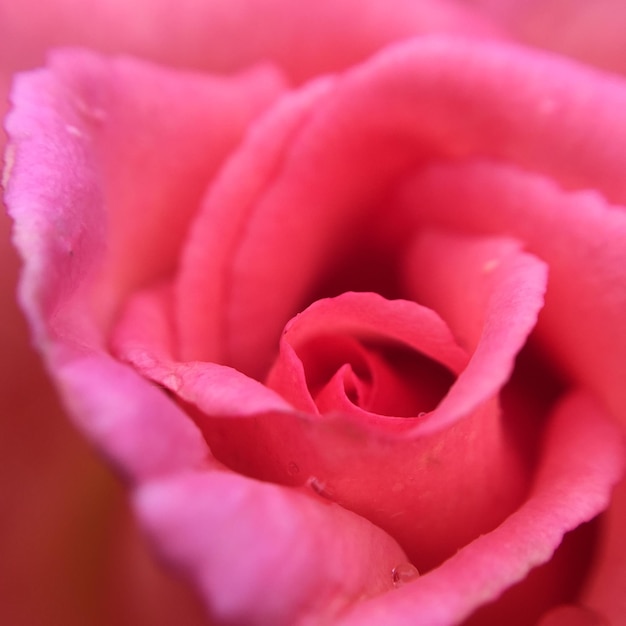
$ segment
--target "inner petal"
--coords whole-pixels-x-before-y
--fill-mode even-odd
[[[318,336],[297,349],[298,355],[302,360],[308,387],[320,413],[344,412],[360,414],[359,409],[378,415],[403,417],[422,416],[433,410],[446,394],[455,379],[454,373],[436,361],[399,343],[361,342],[353,337],[337,336]]]
[[[266,385],[278,392],[294,406],[302,410],[325,413],[341,411],[351,413],[365,411],[390,416],[413,416],[432,410],[445,395],[458,373],[462,371],[468,360],[467,354],[456,343],[445,323],[431,310],[407,300],[386,300],[377,294],[349,292],[335,298],[329,298],[316,302],[289,322],[284,331],[278,356],[266,380]],[[349,364],[350,370],[341,369]]]

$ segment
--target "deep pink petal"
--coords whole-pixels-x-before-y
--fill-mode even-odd
[[[182,473],[176,477],[143,485],[135,495],[136,511],[163,555],[193,579],[200,590],[211,613],[224,622],[257,625],[296,626],[329,620],[351,603],[393,590],[392,569],[407,562],[406,556],[392,538],[362,518],[320,498],[285,487],[261,483],[229,473]]]
[[[603,615],[599,614],[592,610],[582,606],[570,605],[562,605],[552,610],[547,614],[543,616],[537,626],[608,626],[609,624]]]
[[[240,148],[238,176],[223,180],[220,194],[236,217],[228,226],[228,246],[217,247],[213,266],[230,268],[227,292],[217,300],[226,317],[218,334],[222,339],[224,362],[260,378],[267,372],[284,324],[307,303],[328,270],[328,259],[338,259],[369,220],[374,230],[385,219],[383,192],[414,165],[427,159],[489,156],[549,175],[564,186],[577,188],[594,186],[613,199],[626,198],[620,164],[626,160],[626,127],[621,122],[626,103],[626,88],[618,81],[567,62],[516,47],[431,37],[396,46],[348,74],[310,106],[312,112],[302,120],[279,165],[246,198],[246,229],[237,229],[242,219],[235,209],[239,182],[258,179],[260,145],[273,146],[274,125],[258,126],[258,135]],[[211,271],[201,289],[209,289],[215,273]]]
[[[624,463],[624,444],[622,434],[597,403],[584,395],[571,395],[556,412],[546,440],[545,450],[533,491],[524,505],[493,531],[475,540],[439,567],[398,591],[359,605],[339,624],[365,626],[386,623],[400,626],[414,623],[416,616],[432,626],[457,624],[479,606],[497,597],[504,589],[522,579],[532,568],[549,560],[566,532],[591,519],[609,505],[612,486],[620,479]]]
[[[455,421],[487,399],[494,396],[509,378],[513,370],[516,356],[526,342],[536,323],[539,312],[543,306],[549,267],[537,258],[521,252],[519,243],[501,238],[467,237],[438,232],[427,231],[418,237],[407,261],[406,272],[411,295],[440,313],[447,320],[461,345],[473,353],[470,361],[439,406],[426,428],[440,428]]]
[[[605,514],[603,533],[598,548],[596,565],[588,584],[582,595],[584,603],[602,615],[606,616],[607,622],[618,624],[626,613],[626,598],[623,593],[626,583],[626,541],[624,537],[624,528],[626,528],[626,480],[622,480],[613,493],[611,505]]]
[[[313,114],[320,100],[334,85],[329,79],[315,82],[280,101],[260,123],[250,131],[244,143],[247,148],[235,154],[221,173],[203,204],[185,245],[176,293],[177,328],[181,359],[226,362],[246,372],[253,368],[258,369],[258,361],[263,359],[257,352],[242,356],[235,364],[229,357],[224,327],[229,315],[228,305],[231,283],[237,279],[230,262],[240,238],[245,235],[256,199],[280,172],[290,151],[290,145],[305,119]],[[244,336],[256,330],[256,323],[239,328]],[[263,302],[269,305],[268,294],[257,294]]]
[[[310,405],[303,390],[306,385],[306,376],[311,377],[311,371],[305,371],[294,353],[301,347],[320,338],[335,336],[347,336],[363,341],[402,345],[422,354],[458,374],[467,362],[467,355],[455,342],[445,323],[432,311],[411,301],[401,300],[388,301],[375,293],[345,293],[335,298],[322,300],[313,304],[289,322],[284,330],[278,358],[268,376],[267,384],[282,393],[289,399],[294,398],[295,405],[304,410]]]
[[[417,176],[405,198],[405,206],[415,224],[427,223],[477,234],[507,232],[525,242],[527,249],[546,261],[550,269],[549,287],[539,326],[540,337],[558,359],[561,367],[601,395],[617,415],[626,415],[626,329],[623,322],[626,303],[624,272],[626,265],[626,212],[619,207],[611,206],[596,192],[568,193],[541,177],[493,163],[471,163],[460,165],[441,165],[429,167]]]

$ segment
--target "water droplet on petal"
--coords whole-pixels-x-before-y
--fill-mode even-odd
[[[81,137],[83,136],[82,132],[79,128],[75,126],[70,124],[66,124],[65,127],[67,132],[72,135],[77,137]]]
[[[289,462],[287,467],[287,471],[290,476],[295,476],[295,475],[299,474],[300,470],[299,466],[294,462],[292,461],[290,462]]]
[[[316,493],[320,496],[329,499],[332,497],[332,491],[328,487],[325,482],[322,481],[315,476],[311,476],[307,481],[307,485]]]
[[[410,582],[419,577],[419,572],[415,566],[408,562],[396,566],[392,571],[392,579],[394,587],[398,588]]]
[[[423,412],[419,412],[417,416],[419,418],[425,417],[427,414],[427,412],[421,411]]]

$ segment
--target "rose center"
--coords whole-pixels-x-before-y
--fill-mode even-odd
[[[444,366],[421,353],[399,343],[363,341],[351,336],[321,335],[309,340],[295,349],[303,365],[308,389],[321,412],[330,412],[340,407],[345,410],[347,403],[373,414],[386,416],[413,417],[432,411],[447,393],[456,376]]]

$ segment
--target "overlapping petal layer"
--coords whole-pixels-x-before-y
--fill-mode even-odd
[[[194,578],[212,612],[225,623],[292,625],[311,625],[329,620],[351,604],[393,589],[392,569],[407,562],[407,558],[393,539],[371,523],[337,505],[322,500],[313,495],[223,472],[206,473],[182,473],[172,478],[145,484],[136,492],[135,501],[139,516],[164,555]],[[271,584],[271,594],[265,585],[259,585],[259,577]]]
[[[382,622],[403,625],[413,624],[416,615],[432,626],[441,626],[458,623],[480,605],[494,599],[506,588],[523,578],[531,568],[547,561],[562,540],[562,533],[590,519],[607,506],[611,495],[607,485],[618,480],[623,470],[624,441],[620,431],[598,403],[583,394],[572,394],[558,407],[551,421],[539,470],[532,492],[523,506],[492,532],[478,538],[439,567],[394,594],[393,602],[381,597],[358,606],[339,623],[343,626],[373,626]]]
[[[391,186],[425,158],[504,157],[518,165],[550,174],[567,187],[583,187],[594,181],[613,200],[626,196],[616,163],[624,157],[617,112],[626,100],[624,90],[608,79],[512,48],[434,40],[399,47],[348,75],[337,87],[321,82],[314,87],[322,94],[269,181],[233,245],[217,252],[234,277],[224,300],[227,362],[247,361],[252,353],[260,358],[258,372],[266,372],[282,326],[312,290],[326,258],[343,246],[355,224],[374,214]],[[221,528],[226,522],[204,501],[188,511],[163,506],[178,497],[186,500],[223,480],[251,486],[244,478],[198,471],[218,467],[189,417],[169,399],[106,354],[92,351],[105,345],[102,331],[126,290],[171,273],[182,231],[167,237],[161,231],[178,207],[168,202],[155,227],[167,242],[164,257],[149,258],[128,276],[124,268],[131,257],[133,219],[107,250],[103,244],[116,213],[142,205],[123,193],[131,187],[108,176],[117,145],[126,134],[102,135],[99,130],[116,119],[127,133],[143,127],[141,114],[125,125],[125,110],[100,99],[110,79],[93,65],[97,85],[82,77],[83,60],[71,55],[54,69],[23,80],[17,97],[24,110],[9,123],[16,149],[9,200],[21,225],[17,241],[29,262],[23,298],[69,400],[85,427],[134,479],[153,481],[174,473],[140,498],[138,507],[171,558],[194,572],[213,607],[222,589],[221,574],[205,559],[220,547],[208,539],[199,555],[191,547],[202,538],[198,530],[204,519]],[[138,367],[157,365],[154,377],[204,414],[187,405],[215,455],[240,471],[287,485],[308,484],[327,499],[333,499],[377,522],[410,548],[411,558],[431,567],[479,534],[492,529],[519,501],[525,478],[499,429],[495,400],[473,398],[477,411],[444,432],[436,428],[418,441],[373,435],[345,416],[314,421],[254,380],[220,365],[180,364],[170,354],[181,322],[162,300],[147,338],[156,342],[127,355]],[[584,400],[573,400],[564,408],[552,452],[530,500],[494,531],[479,538],[417,584],[387,598],[383,614],[402,623],[401,609],[418,608],[445,624],[460,618],[523,576],[535,564],[547,559],[565,531],[601,511],[618,471],[621,448],[613,447],[615,431],[605,424],[600,410]],[[282,606],[252,595],[247,604],[221,606],[224,615],[251,615],[252,606],[289,623],[311,599],[305,594]],[[261,500],[283,500],[287,509],[323,516],[331,505],[283,487],[263,486]],[[581,82],[602,96],[604,112],[592,134],[577,121],[592,108]],[[504,362],[509,364],[532,321],[540,298],[532,299]],[[418,475],[424,483],[407,524],[402,506]],[[332,506],[336,513],[385,542],[390,539],[362,519]],[[252,117],[281,89],[272,77],[261,89],[263,103],[248,116]],[[476,495],[453,510],[445,508],[446,495],[460,491]],[[354,599],[370,584],[353,573],[345,581]],[[427,590],[444,588],[451,601],[433,607]],[[188,156],[187,142],[165,141],[175,155]],[[456,331],[461,339],[481,345],[473,327]],[[244,413],[227,410],[234,397],[248,398]],[[149,173],[148,182],[180,171],[174,166]],[[497,484],[474,481],[473,466]],[[315,580],[305,593],[315,597],[324,581]],[[59,161],[74,173],[67,179],[57,175]],[[138,173],[141,160],[130,152],[130,171]],[[579,160],[571,160],[569,150],[584,143]],[[268,118],[260,126],[255,141],[272,127]],[[191,95],[203,92],[204,82],[196,77]],[[438,518],[416,515],[439,506]],[[490,303],[507,311],[512,298]],[[223,381],[232,396],[213,393]],[[542,274],[540,263],[533,264],[534,283]],[[368,476],[367,492],[353,477]],[[600,274],[598,286],[610,281],[610,272]],[[529,539],[538,540],[535,552],[527,553]],[[189,203],[200,196],[197,178]],[[592,414],[594,429],[578,416]],[[165,138],[173,129],[161,120]],[[177,191],[190,181],[175,179]],[[379,478],[372,474],[375,467],[386,469]],[[239,450],[231,451],[235,431]],[[257,157],[244,166],[254,170]],[[458,533],[459,518],[468,524]],[[295,209],[298,223],[288,221]],[[456,71],[461,60],[467,73]]]
[[[625,160],[626,132],[619,113],[626,105],[626,90],[619,82],[560,60],[516,48],[441,38],[431,38],[399,45],[351,72],[313,104],[276,169],[265,174],[253,206],[246,210],[245,226],[227,249],[220,248],[205,259],[210,267],[229,268],[228,292],[218,301],[222,316],[215,332],[222,338],[224,362],[261,379],[271,364],[274,348],[286,321],[305,306],[328,262],[349,246],[354,232],[368,219],[374,228],[384,220],[383,201],[385,191],[410,169],[428,159],[460,159],[475,156],[503,159],[514,165],[547,174],[567,188],[600,188],[613,202],[626,197],[619,164]],[[275,128],[271,116],[259,124],[255,138],[242,148],[251,158],[238,172],[239,179],[255,178],[259,162],[253,150],[262,137],[272,147]],[[196,345],[196,358],[203,358],[202,331],[186,317],[178,326],[185,345]],[[220,203],[226,222],[241,218],[224,190],[226,175],[215,186],[221,190]],[[220,273],[211,271],[194,288],[207,290]],[[213,211],[210,199],[203,209],[204,214]],[[591,130],[588,123],[590,115],[597,121]],[[205,262],[197,255],[194,262]]]

